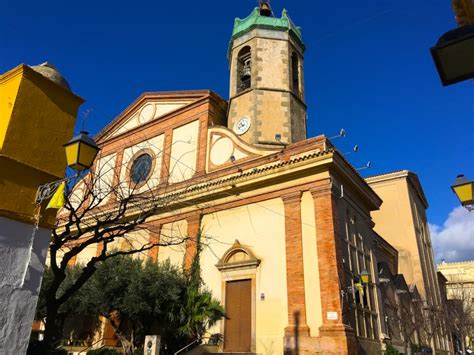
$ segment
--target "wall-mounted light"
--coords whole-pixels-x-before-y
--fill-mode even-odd
[[[95,141],[88,136],[88,132],[82,130],[78,135],[72,138],[69,142],[64,145],[66,153],[67,165],[75,170],[79,171],[89,169],[92,165],[100,149],[95,142]]]

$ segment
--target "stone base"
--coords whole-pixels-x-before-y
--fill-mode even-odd
[[[324,326],[320,328],[320,337],[311,337],[309,334],[309,327],[306,333],[304,326],[299,333],[287,334],[284,338],[284,354],[302,354],[306,355],[313,354],[327,354],[350,355],[357,354],[357,342],[352,328],[341,324],[336,324],[338,325]],[[285,329],[285,335],[287,330],[289,328]]]
[[[45,259],[51,236],[51,231],[40,227],[33,238],[33,226],[0,216],[0,355],[14,355],[25,354],[27,349],[33,322],[42,278]]]

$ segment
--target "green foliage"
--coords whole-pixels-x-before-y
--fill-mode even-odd
[[[158,264],[149,262],[144,264],[139,260],[128,257],[119,256],[108,260],[101,265],[91,279],[85,286],[88,292],[83,299],[84,304],[83,308],[88,309],[92,313],[97,313],[109,318],[116,311],[123,326],[121,330],[125,332],[134,332],[135,336],[141,336],[145,334],[159,334],[171,326],[170,322],[173,312],[176,312],[176,305],[180,305],[186,285],[186,280],[180,271],[169,263]]]
[[[122,353],[112,348],[107,348],[103,347],[105,348],[95,349],[94,349],[87,351],[86,355],[122,355]]]
[[[187,291],[185,302],[181,307],[179,315],[179,323],[182,324],[178,329],[182,334],[193,338],[202,337],[207,329],[225,316],[224,310],[218,301],[212,297],[211,291],[203,290],[202,291],[189,287]]]
[[[167,262],[159,264],[150,262],[144,263],[139,260],[123,256],[118,256],[103,263],[97,270],[94,275],[83,288],[80,309],[91,314],[100,314],[110,319],[121,319],[116,323],[119,332],[126,338],[131,340],[133,335],[135,345],[141,345],[146,334],[161,334],[163,344],[167,344],[169,350],[184,345],[192,339],[202,335],[208,327],[214,324],[223,317],[224,311],[217,300],[213,299],[210,291],[204,290],[199,290],[199,283],[192,277],[193,273],[185,274],[176,267]]]
[[[60,307],[58,316],[62,325],[66,318],[81,315],[102,315],[110,320],[115,328],[117,336],[124,346],[133,348],[142,345],[146,334],[159,334],[169,351],[175,350],[204,334],[207,328],[213,325],[224,316],[224,311],[219,302],[213,298],[211,292],[202,288],[202,283],[199,256],[201,251],[200,238],[198,236],[197,247],[198,252],[189,271],[185,273],[168,262],[162,263],[145,262],[129,256],[116,256],[98,264],[93,276],[69,299]],[[46,269],[37,310],[37,319],[45,318],[47,301],[45,292],[54,280],[53,274],[50,269]],[[57,298],[78,278],[84,267],[79,265],[66,270],[66,278],[58,291]],[[110,349],[99,349],[105,351]],[[96,355],[101,353],[90,353]]]
[[[46,310],[47,298],[46,293],[54,279],[54,275],[50,267],[45,267],[44,273],[35,316],[39,320],[46,317]],[[78,314],[85,314],[82,305],[82,300],[85,295],[85,290],[81,288],[65,303],[60,306],[59,311],[59,317],[65,317],[71,313]],[[83,266],[79,264],[66,268],[66,279],[61,283],[56,296],[59,297],[74,283],[82,272]]]
[[[200,257],[202,250],[201,235],[201,231],[199,231],[196,238],[196,253],[193,259],[188,275],[188,287],[190,290],[197,291],[199,290],[202,284],[201,272],[200,263]]]
[[[187,286],[184,301],[181,305],[179,312],[178,321],[181,325],[178,329],[181,334],[194,339],[203,336],[207,328],[211,327],[219,320],[223,318],[225,314],[220,302],[212,297],[212,293],[207,289],[202,290],[202,286],[203,282],[201,277],[200,256],[202,251],[201,236],[201,232],[199,232],[196,239],[196,254],[193,259],[190,270],[187,275]]]
[[[36,340],[32,340],[34,341],[30,341],[27,351],[27,355],[67,355],[68,353],[66,350],[62,349],[58,349],[53,346],[42,341]]]
[[[390,344],[388,344],[385,352],[385,355],[399,355],[399,352]]]

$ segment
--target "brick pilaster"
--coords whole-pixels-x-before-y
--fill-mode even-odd
[[[344,318],[341,291],[344,284],[344,275],[342,250],[337,205],[337,198],[333,191],[334,186],[332,180],[328,178],[317,182],[311,192],[313,197],[315,213],[316,235],[322,311],[322,324],[320,328],[321,346],[326,349],[328,354],[332,353],[343,354],[351,354],[356,352],[355,336],[352,329]]]
[[[198,137],[196,170],[195,176],[203,175],[205,172],[207,153],[207,127],[208,121],[205,117],[201,117],[199,124],[199,133]]]
[[[77,255],[75,255],[68,261],[67,265],[70,267],[72,267],[76,265],[77,257]]]
[[[167,184],[168,182],[169,177],[170,173],[171,153],[172,143],[172,133],[173,133],[172,129],[169,129],[164,132],[164,139],[162,155],[162,162],[160,178],[160,184]]]
[[[186,247],[184,265],[184,270],[190,270],[195,255],[197,251],[197,245],[196,243],[197,237],[200,231],[201,215],[200,213],[197,213],[187,218],[187,237],[189,238],[186,242]]]
[[[149,239],[149,243],[151,244],[155,244],[160,242],[161,228],[161,224],[152,224],[152,225],[148,227],[149,235],[150,233]],[[153,262],[155,262],[158,260],[159,246],[156,246],[148,250],[148,255]]]
[[[285,336],[295,336],[296,333],[301,336],[309,336],[309,327],[307,326],[305,296],[303,250],[301,216],[301,191],[282,196],[285,213],[285,236],[286,258],[288,305],[288,325],[285,329]]]
[[[96,257],[99,257],[101,254],[104,248],[104,242],[101,242],[97,243],[96,253]]]
[[[112,184],[113,188],[118,188],[120,181],[121,174],[123,161],[123,156],[124,152],[125,151],[121,150],[116,154],[116,159],[114,169],[113,181]]]

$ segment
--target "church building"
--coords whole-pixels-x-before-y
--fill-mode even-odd
[[[434,304],[439,301],[434,265],[424,211],[427,205],[416,175],[410,173],[409,188],[396,193],[378,194],[385,177],[364,179],[324,135],[308,138],[304,80],[304,44],[301,29],[292,22],[286,10],[276,18],[265,1],[247,17],[235,20],[229,47],[230,83],[228,101],[209,90],[144,93],[106,127],[95,139],[101,150],[93,168],[107,181],[125,183],[139,192],[154,190],[158,195],[172,193],[180,198],[180,203],[149,219],[146,228],[129,234],[138,243],[178,235],[189,236],[191,240],[181,247],[159,247],[149,250],[148,257],[160,262],[168,259],[173,263],[188,269],[196,252],[195,238],[200,234],[204,246],[200,258],[203,281],[225,308],[227,317],[210,330],[211,334],[220,333],[223,340],[215,351],[269,354],[295,353],[306,354],[374,354],[384,348],[391,338],[379,279],[380,265],[387,265],[393,275],[413,269],[409,284],[424,281],[418,288]],[[402,206],[405,230],[391,234],[390,230],[398,227],[398,216],[389,210],[401,196],[406,196],[407,206]],[[424,239],[423,269],[419,269],[417,242]],[[87,260],[98,251],[88,247],[75,261]],[[414,220],[410,202],[415,200],[422,223]],[[358,294],[362,275],[370,279],[363,285],[364,297]],[[437,339],[436,349],[447,350],[448,344]],[[397,239],[405,249],[398,253]],[[379,228],[377,219],[386,225]]]

